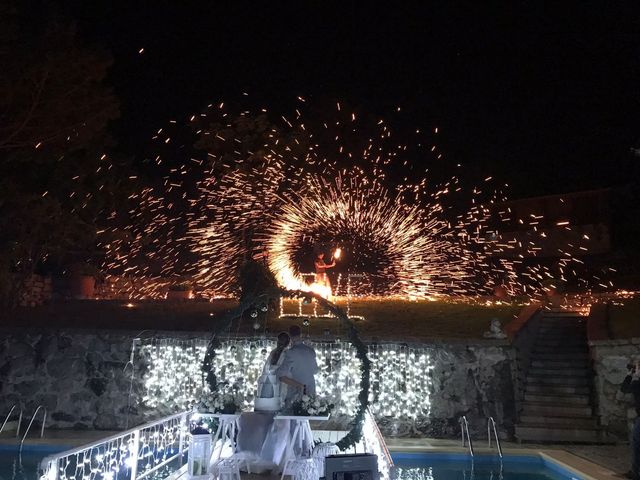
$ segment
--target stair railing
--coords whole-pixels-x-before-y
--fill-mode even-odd
[[[2,432],[9,420],[11,416],[15,409],[19,406],[18,404],[14,404],[11,408],[9,412],[6,416],[2,424],[2,426],[0,426],[0,433]],[[23,409],[21,405],[20,404],[20,409],[17,428],[16,431],[16,437],[20,436],[19,435],[20,428],[23,415]]]
[[[468,442],[468,446],[469,452],[472,457],[474,456],[474,452],[473,448],[472,441],[469,434],[468,422],[465,416],[461,416],[459,421],[461,428],[462,447],[465,448],[465,435]]]
[[[24,435],[21,440],[20,444],[21,448],[26,438],[33,423],[37,416],[38,412],[42,409],[43,411],[43,419],[41,429],[40,438],[44,437],[44,432],[47,415],[47,409],[43,405],[39,405],[36,409],[25,431]]]
[[[497,432],[496,424],[493,417],[489,417],[487,421],[488,446],[491,449],[491,444],[492,432],[495,439],[496,444],[499,456],[501,459],[503,455],[500,442]]]

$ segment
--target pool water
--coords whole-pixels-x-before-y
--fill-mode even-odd
[[[68,449],[68,447],[58,447],[42,445],[32,447],[30,446],[25,447],[21,453],[18,448],[12,446],[0,445],[0,480],[38,480],[40,464],[45,457]],[[186,460],[186,454],[183,458],[177,458],[163,467],[145,477],[145,480],[162,480],[180,468]],[[122,473],[115,476],[113,480],[129,480],[130,476],[130,471],[125,469],[120,472]],[[71,459],[70,468],[74,468],[73,458]]]
[[[506,455],[501,463],[497,455],[476,455],[472,463],[466,454],[448,453],[394,453],[392,456],[395,463],[394,480],[581,480],[574,473],[555,463],[546,460],[539,456]],[[0,447],[0,480],[37,480],[40,461],[46,456],[64,449],[52,447],[25,448],[21,453],[16,448],[8,449]],[[165,478],[170,472],[176,470],[183,463],[178,459],[154,475],[150,475],[148,480]]]
[[[22,452],[19,451],[18,447],[2,445],[0,448],[0,480],[37,480],[40,461],[46,456],[66,449],[66,447],[56,447],[46,446],[30,447],[28,446],[23,448]]]
[[[410,454],[401,453],[392,455],[396,466],[394,476],[395,480],[580,480],[574,473],[555,463],[548,461],[537,455],[527,456],[506,455],[501,462],[497,455],[476,455],[472,463],[468,455],[460,454]]]

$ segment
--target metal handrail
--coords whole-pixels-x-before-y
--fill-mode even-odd
[[[468,422],[465,416],[461,416],[459,422],[461,426],[462,443],[462,447],[465,448],[465,433],[467,439],[469,448],[469,452],[472,457],[474,456],[474,452],[471,438],[469,434]]]
[[[14,404],[11,408],[5,419],[0,427],[0,433],[2,432],[9,420],[9,419],[14,411],[18,405],[19,404]],[[16,431],[16,437],[20,436],[19,435],[20,428],[23,415],[23,409],[21,405],[20,407],[20,412],[18,420],[18,423]]]
[[[376,455],[378,459],[378,468],[380,480],[390,480],[392,476],[391,474],[394,467],[394,463],[375,419],[369,408],[366,408],[364,422],[362,426],[362,443],[364,448],[364,452]]]
[[[393,467],[394,463],[385,441],[383,436],[376,421],[375,422],[375,417],[368,407],[366,411],[367,420],[369,420],[373,429],[373,432],[379,443],[382,455],[391,467]]]
[[[68,456],[88,450],[96,446],[113,441],[131,434],[133,434],[137,431],[144,430],[185,415],[188,415],[192,411],[184,411],[156,420],[141,425],[95,441],[44,458],[40,463],[44,465],[46,461],[56,457]]]
[[[41,479],[54,480],[58,480],[58,464],[60,459],[85,452],[133,434],[133,446],[131,457],[137,460],[140,437],[140,432],[173,420],[180,418],[182,427],[180,433],[178,453],[172,456],[167,458],[152,468],[138,475],[138,465],[135,460],[129,468],[129,480],[135,480],[143,478],[169,463],[182,454],[188,447],[185,443],[184,437],[187,430],[188,421],[188,417],[191,411],[183,411],[124,431],[69,450],[58,453],[48,456],[41,460],[40,465],[40,471],[46,474],[40,476]]]
[[[493,417],[489,417],[487,421],[488,444],[488,447],[491,448],[491,429],[494,435],[499,456],[502,459],[503,455],[500,442],[497,432],[496,424]]]
[[[22,446],[34,421],[38,413],[42,408],[44,413],[43,418],[41,429],[40,438],[44,437],[44,431],[46,422],[47,414],[47,409],[43,405],[39,405],[36,409],[25,431],[24,435],[21,440],[20,445]]]

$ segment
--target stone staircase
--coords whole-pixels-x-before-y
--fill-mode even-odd
[[[592,379],[589,360],[586,330],[586,319],[577,312],[565,311],[545,311],[540,321],[540,325],[532,349],[521,413],[515,431],[518,441],[541,442],[566,442],[599,443],[604,440],[592,403]]]

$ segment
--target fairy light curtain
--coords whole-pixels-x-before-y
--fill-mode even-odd
[[[425,347],[413,347],[397,344],[375,344],[369,346],[368,355],[372,362],[370,399],[372,404],[371,409],[376,417],[412,418],[429,415],[433,364],[433,350]],[[145,379],[143,402],[149,407],[171,411],[183,409],[193,403],[203,392],[201,365],[206,351],[206,341],[199,339],[184,340],[163,339],[152,341],[141,346],[148,363]],[[316,377],[318,394],[330,398],[337,406],[336,415],[353,415],[358,404],[360,363],[352,346],[345,342],[310,342],[317,353],[318,364],[321,370]],[[275,342],[265,339],[226,339],[216,351],[215,362],[216,375],[231,388],[237,390],[244,398],[244,408],[252,408],[256,383],[268,354],[275,346]]]

